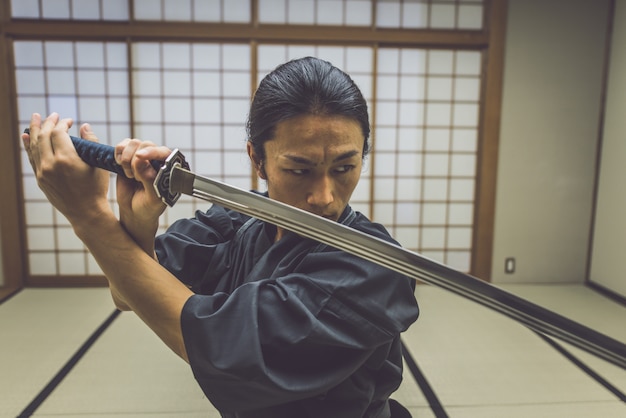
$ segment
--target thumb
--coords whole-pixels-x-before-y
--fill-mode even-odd
[[[92,131],[91,126],[87,123],[84,124],[80,126],[80,134],[81,138],[95,142],[98,142],[98,139],[94,132]]]

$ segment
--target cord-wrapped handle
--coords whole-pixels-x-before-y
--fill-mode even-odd
[[[84,162],[93,167],[101,168],[114,173],[124,175],[123,168],[115,161],[114,152],[115,151],[114,147],[109,145],[95,142],[72,136],[69,136],[78,154]],[[161,161],[151,161],[151,165],[158,171],[163,164]],[[23,133],[30,134],[30,130],[26,128]]]
[[[122,166],[115,161],[115,147],[108,145],[70,136],[77,153],[84,162],[93,167],[100,168],[121,175],[125,175]],[[171,193],[168,188],[169,184],[169,174],[171,167],[166,165],[165,161],[150,160],[152,166],[158,173],[155,182],[155,190],[164,203],[172,207],[180,196],[180,193]],[[171,161],[173,160],[184,168],[189,170],[189,165],[180,151],[175,149],[166,161]],[[26,128],[23,133],[30,134],[30,130]],[[157,188],[157,181],[159,185]]]

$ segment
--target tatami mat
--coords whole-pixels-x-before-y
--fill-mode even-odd
[[[606,298],[601,294],[586,287],[577,285],[527,285],[518,284],[502,286],[503,288],[538,305],[546,307],[558,313],[605,334],[619,341],[626,342],[626,306]],[[564,343],[563,345],[573,354],[618,388],[621,392],[626,394],[626,371],[581,350]]]
[[[0,417],[13,417],[20,413],[47,384],[89,337],[111,313],[113,307],[108,289],[30,289],[22,291],[0,305]]]
[[[117,417],[152,416],[219,417],[195,382],[190,369],[186,363],[167,348],[150,329],[141,322],[136,315],[130,312],[123,312],[75,367],[73,371],[41,406],[34,416],[113,416]]]
[[[626,417],[626,404],[566,359],[530,330],[499,314],[435,287],[423,285],[416,290],[422,312],[417,322],[402,338],[449,417],[514,417]],[[194,382],[188,366],[168,349],[134,314],[125,312],[119,315],[56,388],[34,412],[35,417],[141,418],[150,417],[220,417]],[[0,349],[1,389],[0,417],[17,416],[114,309],[106,289],[27,289],[0,305],[0,328],[3,337]],[[626,308],[582,286],[536,286],[517,285],[505,287],[510,291],[579,321],[626,342]],[[415,417],[436,417],[406,365],[405,380],[394,396],[407,407]],[[626,371],[578,350],[571,350],[622,391],[626,391]]]
[[[430,286],[420,286],[416,292],[422,309],[421,318],[404,336],[450,417],[560,417],[590,416],[584,411],[595,410],[591,416],[614,417],[626,417],[626,405],[556,351],[530,330],[510,319],[458,296]],[[589,296],[594,308],[589,310],[602,317],[606,327],[597,330],[614,330],[614,324],[626,323],[626,309],[604,298],[596,298],[592,290],[576,286]],[[551,296],[559,301],[551,306],[549,296],[542,305],[551,309],[562,303],[563,294],[558,292],[569,286],[553,289]],[[618,381],[626,377],[626,371],[610,364],[604,364],[605,371],[610,370]],[[533,301],[534,295],[529,287],[526,296]],[[513,293],[523,293],[523,289],[508,289]],[[538,286],[537,292],[551,291]],[[607,308],[608,315],[601,313]]]

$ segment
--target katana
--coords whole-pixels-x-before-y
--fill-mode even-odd
[[[262,220],[375,263],[414,279],[437,286],[482,305],[513,319],[529,328],[546,336],[557,338],[626,370],[626,344],[545,308],[510,293],[491,284],[401,247],[335,222],[253,192],[234,187],[225,183],[195,174],[190,171],[184,157],[178,150],[174,150],[165,162],[151,162],[157,171],[154,187],[157,193],[166,205],[173,206],[182,194],[193,196]],[[75,146],[82,159],[90,165],[123,174],[120,166],[114,162],[114,147],[72,137]]]
[[[451,268],[401,247],[341,224],[247,190],[240,189],[219,181],[197,175],[175,162],[163,172],[169,172],[169,193],[179,193],[196,197],[276,225],[375,263],[410,277],[442,288],[492,309],[517,321],[542,334],[560,339],[610,362],[626,370],[626,345],[620,342],[547,309],[505,291],[479,279]]]

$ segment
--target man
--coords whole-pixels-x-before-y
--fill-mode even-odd
[[[106,175],[85,165],[76,154],[67,134],[72,122],[53,113],[44,121],[35,113],[30,126],[31,135],[22,137],[39,184],[50,201],[68,218],[79,238],[87,245],[107,277],[117,307],[134,311],[172,350],[188,362],[205,394],[225,417],[390,417],[389,396],[398,388],[403,374],[399,334],[417,319],[418,310],[409,279],[384,268],[274,226],[214,205],[205,213],[198,212],[195,218],[180,220],[155,241],[158,219],[164,208],[152,189],[155,173],[149,161],[165,159],[171,151],[148,142],[126,139],[116,147],[116,158],[127,176],[118,176],[117,189],[120,216],[118,221],[108,204]],[[327,62],[310,57],[282,64],[262,81],[252,101],[248,122],[248,154],[259,176],[267,182],[267,196],[392,242],[386,230],[350,208],[348,202],[360,178],[363,159],[368,152],[369,122],[365,100],[349,76]],[[96,140],[88,125],[81,126],[81,137]]]

